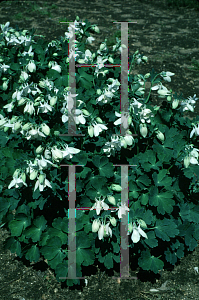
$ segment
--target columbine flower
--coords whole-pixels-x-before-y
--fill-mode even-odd
[[[199,135],[199,124],[198,122],[197,126],[197,128],[195,124],[194,127],[192,130],[190,134],[190,137],[191,139],[194,134],[197,136]]]
[[[19,176],[19,172],[17,173],[15,172],[13,176],[13,179],[10,184],[9,183],[8,189],[12,188],[14,186],[15,188],[19,188],[23,186],[23,185],[27,186],[27,184],[25,182],[25,173],[24,173]]]
[[[154,117],[154,115],[150,113],[152,113],[152,112],[151,110],[146,108],[146,105],[144,105],[144,108],[141,108],[142,110],[140,114],[140,119],[142,123],[145,123],[145,121],[148,123],[152,122],[150,121],[150,117]]]
[[[30,138],[37,139],[37,138],[41,139],[41,137],[46,137],[43,133],[38,130],[40,129],[36,129],[32,127],[32,128],[29,132],[25,133],[27,134],[25,135],[27,140],[32,139]]]
[[[35,111],[34,104],[32,101],[28,101],[30,102],[27,102],[25,107],[24,110],[24,114],[26,112],[30,114],[31,116],[34,112],[35,115]]]
[[[90,137],[93,137],[93,132],[95,137],[99,135],[99,134],[103,129],[107,130],[108,128],[103,124],[97,124],[96,121],[94,125],[94,123],[92,124],[93,126],[93,130],[91,127],[92,127],[91,124],[88,129],[88,134],[89,132]]]
[[[64,159],[66,156],[66,159],[70,159],[74,156],[71,154],[76,154],[80,152],[82,150],[76,149],[78,148],[68,147],[68,145],[66,145],[65,148],[66,149],[62,151],[63,157]]]
[[[147,126],[144,122],[144,124],[140,124],[140,131],[141,135],[145,138],[146,137],[148,132]]]
[[[7,108],[7,112],[12,112],[12,110],[14,107],[14,106],[13,102],[10,103],[2,107],[5,108]]]
[[[129,209],[126,205],[125,203],[121,203],[121,204],[122,205],[116,204],[120,207],[115,210],[117,211],[118,209],[118,218],[121,219],[123,214],[124,215],[125,215],[127,211],[128,213]]]
[[[101,224],[100,220],[99,219],[95,219],[92,224],[92,232],[97,232],[98,231]]]
[[[189,155],[190,159],[190,163],[193,164],[198,164],[198,154],[199,150],[195,148],[193,148],[193,149],[190,153]]]
[[[55,145],[51,150],[53,159],[58,162],[60,160],[58,159],[63,159],[63,155],[61,150],[59,150]]]
[[[53,62],[52,67],[51,69],[55,70],[60,73],[61,73],[61,66],[59,65],[55,62]]]
[[[183,112],[187,110],[190,111],[194,112],[195,105],[194,107],[194,105],[198,99],[196,96],[196,95],[195,93],[193,97],[189,96],[187,100],[186,98],[186,100],[181,102],[182,107],[183,105],[182,111],[183,109]]]
[[[168,72],[161,72],[161,74],[160,74],[165,81],[170,82],[171,82],[171,80],[170,76],[176,75],[174,74],[176,73]]]
[[[38,114],[40,110],[42,114],[43,113],[46,113],[50,111],[52,111],[52,109],[51,105],[50,105],[46,102],[42,103],[41,101],[39,107],[37,110],[37,114]]]
[[[131,234],[131,238],[133,242],[134,243],[135,243],[139,242],[140,238],[140,236],[142,236],[148,239],[148,238],[145,232],[140,228],[140,223],[138,227],[136,225],[134,221],[133,225],[132,227],[132,223],[130,224],[129,229],[128,236],[133,230],[132,236]]]
[[[101,210],[104,209],[104,210],[108,210],[109,208],[109,207],[105,202],[104,204],[104,199],[106,198],[104,198],[101,200],[97,200],[97,198],[95,198],[95,202],[96,201],[92,208],[90,210],[96,209],[97,216],[98,215],[99,215]]]
[[[6,72],[9,67],[10,69],[10,66],[9,65],[1,64],[0,65],[1,70],[3,70],[3,72]]]
[[[46,174],[40,174],[37,181],[36,182],[34,189],[34,192],[38,187],[40,191],[43,191],[46,186],[50,187],[51,189],[52,187],[50,183],[46,178]]]
[[[98,236],[99,240],[103,239],[103,237],[105,237],[109,235],[112,237],[112,231],[110,227],[109,226],[110,222],[109,222],[105,225],[103,224],[101,225],[99,230],[98,231]]]
[[[31,72],[37,71],[36,70],[36,66],[34,62],[34,60],[31,60],[27,66],[28,70]]]
[[[122,112],[122,117],[119,113],[115,112],[115,115],[120,118],[114,122],[114,125],[122,124],[125,129],[129,128],[128,127],[131,123],[131,119],[129,115],[130,114],[126,112]]]

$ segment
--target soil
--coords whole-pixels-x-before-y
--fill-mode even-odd
[[[89,49],[95,50],[106,37],[110,41],[119,28],[111,22],[128,21],[137,21],[137,24],[129,24],[129,57],[138,49],[140,53],[148,57],[148,61],[145,65],[141,65],[132,71],[135,74],[146,74],[154,68],[155,72],[168,71],[175,73],[170,83],[163,82],[164,86],[182,95],[184,99],[195,94],[199,97],[199,70],[192,65],[194,59],[199,62],[199,38],[198,34],[199,18],[199,11],[194,8],[180,7],[179,9],[168,6],[166,0],[153,0],[149,1],[139,0],[82,1],[72,0],[24,1],[1,1],[0,6],[0,24],[4,24],[9,21],[13,29],[17,24],[20,29],[29,29],[36,28],[35,34],[44,35],[47,41],[57,39],[67,31],[67,25],[58,21],[74,21],[77,15],[84,21],[85,17],[91,24],[97,24],[100,30],[100,35],[92,34],[96,39]],[[31,300],[78,299],[87,300],[95,298],[101,300],[117,299],[126,300],[135,299],[139,300],[160,299],[171,299],[180,300],[199,299],[199,273],[193,269],[199,266],[199,246],[191,253],[182,258],[174,268],[165,268],[156,276],[143,272],[139,272],[139,268],[131,265],[130,275],[139,277],[135,279],[117,281],[111,276],[119,276],[118,268],[112,269],[113,274],[106,274],[100,266],[95,265],[90,268],[90,272],[84,274],[88,281],[87,287],[82,280],[81,286],[69,288],[57,281],[52,270],[42,258],[38,263],[32,263],[18,258],[8,250],[4,250],[3,243],[10,234],[7,228],[2,227],[0,233],[0,255],[1,259],[0,270],[0,300],[10,299]],[[199,109],[199,100],[193,113],[189,112],[184,115],[192,118],[198,115]],[[152,92],[152,105],[160,104],[157,93]],[[156,288],[156,291],[149,291]]]

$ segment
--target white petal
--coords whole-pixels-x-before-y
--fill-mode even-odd
[[[140,238],[140,235],[138,231],[136,230],[138,229],[134,229],[133,232],[132,236],[131,237],[131,238],[133,242],[134,243],[135,243],[139,242]]]

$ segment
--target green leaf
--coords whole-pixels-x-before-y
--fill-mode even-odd
[[[113,164],[109,163],[109,161],[107,157],[94,156],[93,160],[93,164],[97,167],[99,171],[101,176],[107,177],[109,178],[113,176],[113,173],[114,169]]]
[[[155,185],[156,186],[164,186],[165,188],[169,186],[171,186],[172,182],[172,178],[168,176],[166,176],[167,172],[167,169],[163,169],[161,170],[160,170],[158,174],[155,171],[152,175]]]
[[[46,245],[42,247],[40,251],[41,251],[42,255],[44,255],[45,259],[49,260],[48,261],[49,266],[55,269],[56,266],[63,261],[63,260],[66,256],[65,252],[64,254],[61,247],[62,246],[62,242],[60,238],[56,236],[54,237],[53,237],[48,240],[47,241]]]
[[[38,261],[40,257],[40,253],[38,247],[35,245],[33,245],[27,252],[25,256],[25,258],[31,262],[34,262],[32,261],[36,262]]]
[[[21,246],[20,242],[14,239],[14,237],[10,237],[6,240],[5,245],[5,249],[9,249],[12,253],[16,253],[20,258],[22,257]]]
[[[37,217],[33,222],[33,224],[36,226],[32,226],[32,227],[25,230],[24,233],[25,236],[32,239],[33,242],[38,242],[40,239],[42,232],[46,228],[46,224],[47,222],[43,216],[39,216],[41,217]]]
[[[158,242],[153,231],[149,231],[148,233],[147,231],[147,237],[149,238],[144,240],[144,241],[149,247],[153,248],[158,246]]]
[[[139,256],[138,263],[139,265],[143,270],[152,271],[156,274],[161,270],[163,269],[164,265],[163,261],[151,255],[148,249],[147,250],[142,252],[140,258]]]
[[[148,150],[144,153],[139,153],[139,157],[141,161],[141,165],[145,172],[149,172],[152,168],[153,169],[159,170],[159,167],[162,165],[160,161],[156,162],[156,157],[155,153],[151,150]]]
[[[18,215],[15,220],[11,220],[8,225],[8,226],[11,231],[11,235],[14,236],[20,236],[22,232],[26,227],[31,225],[31,219],[24,215]]]
[[[149,195],[149,204],[152,206],[157,206],[157,212],[163,215],[166,213],[164,212],[171,213],[173,210],[173,206],[175,205],[175,201],[172,199],[173,195],[172,193],[168,191],[164,192],[159,192],[158,194],[158,188],[153,186],[150,190]]]
[[[170,241],[170,238],[173,238],[179,234],[179,230],[177,229],[177,225],[172,220],[164,218],[163,220],[159,220],[157,219],[155,226],[155,232],[156,236],[163,240],[164,241]]]
[[[184,220],[188,220],[189,222],[193,222],[199,224],[199,205],[195,205],[192,203],[182,203],[180,208],[180,212],[179,214],[184,222]]]

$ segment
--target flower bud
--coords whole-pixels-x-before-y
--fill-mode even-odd
[[[56,148],[51,150],[52,154],[54,160],[57,161],[58,159],[62,159],[63,158],[63,154],[62,154],[61,150],[58,149]]]
[[[76,16],[76,20],[79,21],[79,16]]]
[[[96,118],[97,123],[101,123],[102,125],[103,122],[101,118],[99,117]]]
[[[4,129],[5,134],[9,129],[9,127],[5,126]]]
[[[8,85],[7,81],[4,81],[2,87],[2,88],[5,92],[6,89],[7,91]]]
[[[95,25],[91,28],[97,33],[99,33],[100,32],[98,26]]]
[[[171,96],[167,96],[167,101],[171,101],[172,97],[171,99]]]
[[[23,172],[21,175],[21,180],[22,178],[23,182],[26,182],[26,174]]]
[[[143,55],[142,60],[144,60],[146,63],[148,61],[148,57],[144,56]]]
[[[98,94],[96,95],[101,95],[102,93],[100,89],[97,89],[96,93]]]
[[[34,62],[35,61],[30,61],[28,65],[28,69],[31,73],[32,72],[36,71],[36,66]]]
[[[117,223],[115,218],[113,217],[111,218],[110,219],[110,223],[114,226],[116,226]]]
[[[100,51],[104,50],[106,47],[105,43],[102,43],[100,46]]]
[[[22,130],[27,131],[31,128],[31,124],[29,123],[25,123],[27,124],[23,125]]]
[[[139,221],[138,219],[138,222],[142,228],[146,229],[147,227],[147,226],[144,220],[140,219]]]
[[[107,197],[109,202],[114,205],[116,204],[115,198],[113,196],[109,195]]]
[[[58,53],[53,53],[53,56],[56,57],[58,56]]]
[[[148,130],[146,124],[140,124],[140,131],[141,135],[145,138],[147,136]]]
[[[157,135],[156,135],[158,139],[162,142],[164,141],[164,136],[162,132],[158,130]]]
[[[43,152],[44,148],[40,145],[41,146],[37,147],[36,152],[36,154],[39,154]]]
[[[54,135],[57,136],[59,136],[60,132],[58,131],[54,131]]]
[[[122,192],[122,187],[121,186],[116,184],[112,184],[111,187],[112,190],[120,192],[121,190]]]
[[[57,100],[57,96],[52,96],[54,97],[51,97],[50,101],[50,105],[53,106],[56,104]]]
[[[146,79],[150,77],[150,73],[148,73],[144,75],[145,80]]]
[[[22,106],[25,102],[26,103],[27,100],[25,98],[21,98],[18,102],[18,106]]]
[[[112,65],[114,62],[113,58],[111,57],[109,57],[108,60]]]
[[[21,122],[16,122],[14,125],[14,130],[16,131],[21,128]]]
[[[46,159],[50,159],[51,157],[50,150],[46,149],[44,153],[44,155]]]
[[[87,110],[83,109],[82,110],[83,114],[87,116],[91,115],[90,114]]]
[[[95,219],[92,224],[92,232],[97,232],[99,230],[100,224],[100,220],[96,219]]]
[[[175,109],[178,107],[179,101],[180,100],[176,99],[172,102],[172,108]]]
[[[21,171],[20,169],[16,169],[13,175],[14,178],[18,178],[19,175]]]
[[[133,229],[133,227],[132,223],[133,222],[129,223],[128,228],[129,233],[131,233]]]
[[[91,124],[88,128],[88,133],[90,137],[93,137],[94,131],[93,125],[92,127]]]
[[[186,156],[184,159],[184,167],[187,168],[188,168],[189,164],[190,164],[190,160],[189,156]]]
[[[44,123],[44,124],[41,125],[42,128],[42,132],[46,135],[48,136],[50,134],[50,130],[49,126]]]
[[[33,170],[30,174],[30,180],[34,180],[37,176],[38,175],[38,171],[37,170]]]
[[[42,186],[44,184],[45,176],[44,174],[40,174],[39,177],[39,181]]]

